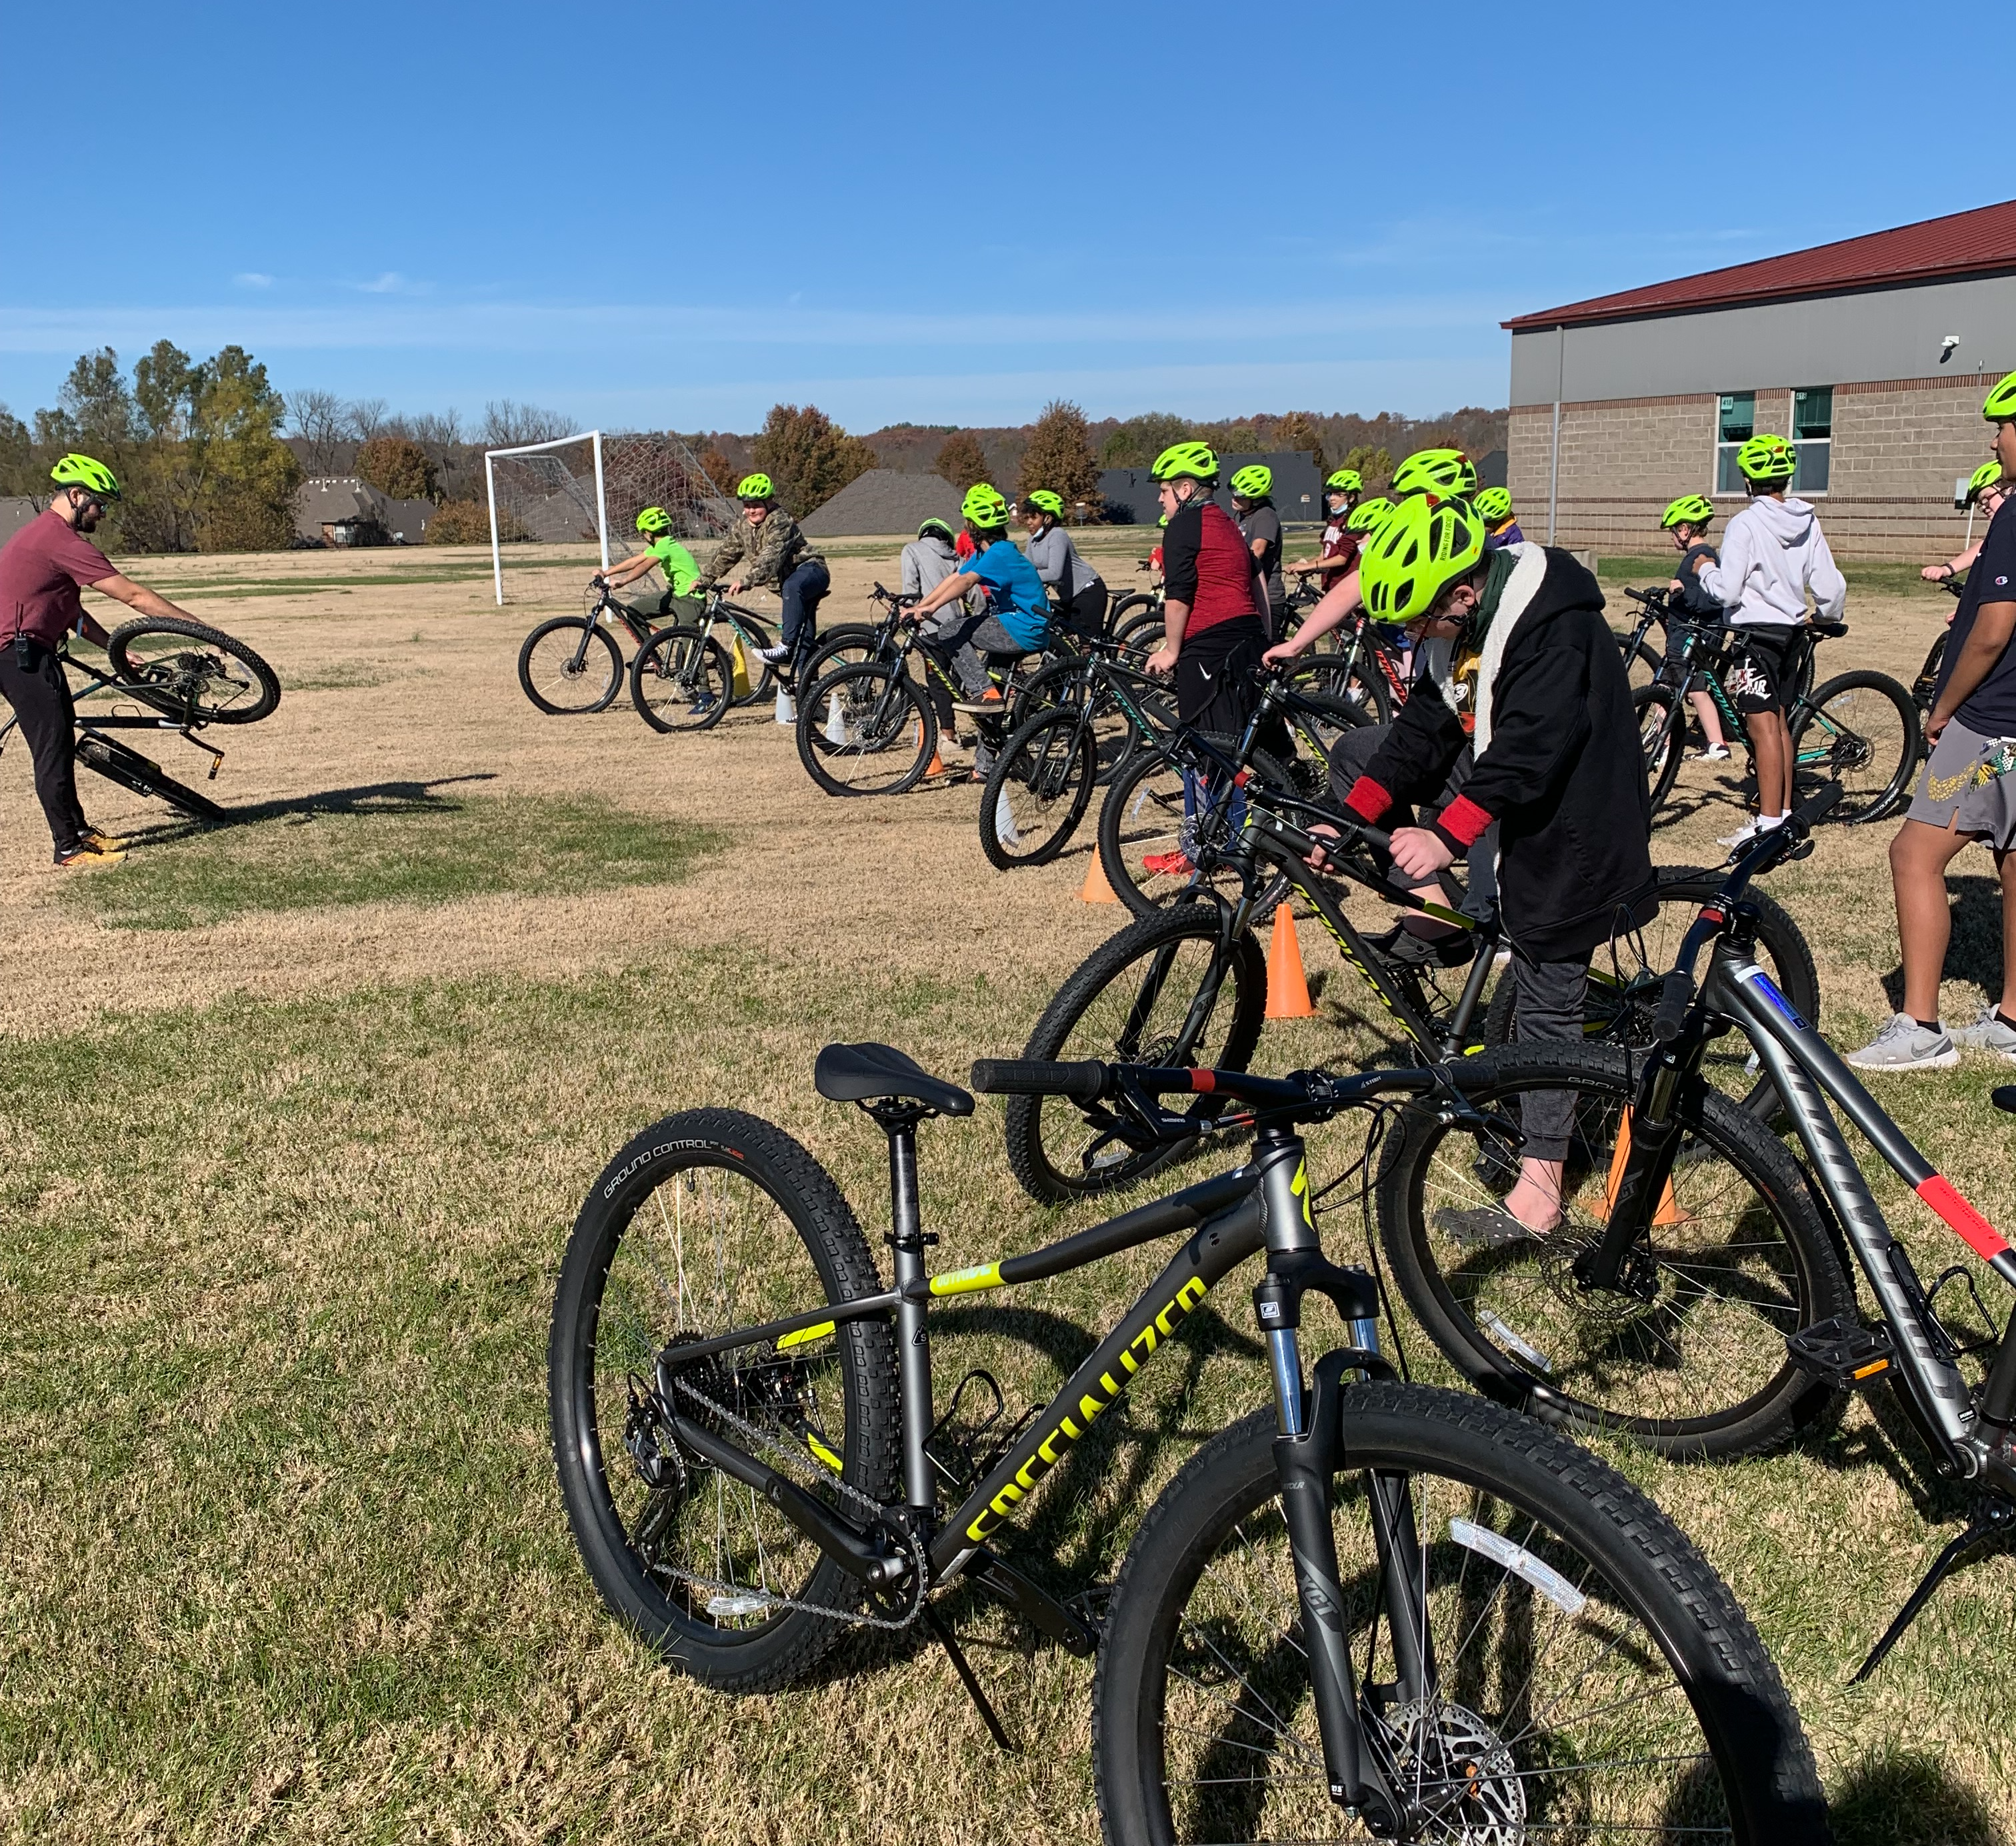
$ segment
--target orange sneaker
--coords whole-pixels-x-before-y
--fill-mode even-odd
[[[1194,874],[1197,869],[1184,852],[1178,851],[1145,856],[1142,862],[1143,870],[1154,876],[1186,878]]]

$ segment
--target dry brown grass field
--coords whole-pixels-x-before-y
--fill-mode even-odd
[[[800,1690],[730,1701],[675,1678],[607,1618],[576,1561],[547,1459],[543,1358],[553,1281],[574,1211],[609,1153],[657,1116],[699,1103],[734,1103],[781,1123],[832,1168],[877,1248],[887,1210],[878,1135],[811,1089],[812,1056],[832,1038],[885,1038],[955,1077],[974,1055],[1013,1053],[1057,984],[1124,916],[1078,901],[1091,828],[1052,866],[1000,875],[981,858],[970,786],[848,803],[821,796],[766,711],[736,714],[709,736],[661,738],[619,702],[589,718],[542,718],[516,683],[518,641],[538,615],[578,606],[586,553],[520,553],[496,608],[484,554],[436,551],[134,561],[136,574],[265,653],[287,689],[274,718],[233,736],[214,794],[246,823],[206,834],[87,775],[92,819],[139,842],[124,868],[54,875],[20,748],[0,759],[0,886],[16,949],[0,1011],[0,1510],[9,1537],[0,1675],[0,1823],[20,1840],[1087,1841],[1096,1836],[1089,1774],[1089,1670],[970,1602],[955,1607],[1021,1753],[995,1752],[941,1655],[916,1639],[859,1639]],[[1978,1564],[1952,1583],[1870,1686],[1847,1683],[1863,1653],[1965,1512],[1880,1404],[1855,1403],[1837,1434],[1799,1452],[1733,1466],[1677,1467],[1611,1451],[1700,1542],[1752,1612],[1813,1738],[1844,1841],[1986,1841],[2016,1830],[2016,1630],[2007,1562]],[[1051,1482],[1024,1528],[1024,1555],[1062,1589],[1114,1571],[1139,1513],[1193,1444],[1266,1392],[1235,1290]],[[1835,829],[1772,883],[1813,943],[1831,1038],[1855,1044],[1885,1015],[1897,953],[1881,827]],[[941,1380],[983,1362],[1032,1402],[1130,1299],[1154,1253],[1028,1290],[1007,1312],[947,1312]],[[945,1267],[1023,1249],[1085,1219],[1031,1208],[1006,1174],[997,1107],[923,1132],[925,1209]],[[2015,1126],[1985,1099],[2010,1071],[1971,1058],[1954,1073],[1891,1079],[1881,1090],[1931,1158],[1999,1222],[2016,1222]],[[1949,603],[1892,572],[1856,581],[1849,638],[1827,645],[1820,672],[1870,664],[1908,680]],[[1986,858],[1962,860],[1946,1015],[1971,1020],[2000,966]],[[1332,972],[1315,1022],[1271,1028],[1265,1055],[1284,1064],[1376,1055],[1347,974]],[[1708,864],[1738,813],[1730,787],[1690,765],[1654,858]],[[833,545],[833,619],[895,570],[895,542]],[[1961,1254],[1898,1186],[1879,1189],[1929,1276]],[[1117,585],[1144,542],[1123,532],[1092,541]],[[1312,924],[1301,941],[1312,974],[1337,966]],[[157,754],[193,779],[200,760],[171,741]]]

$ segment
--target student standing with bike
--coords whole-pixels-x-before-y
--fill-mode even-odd
[[[1460,791],[1427,827],[1402,826],[1392,831],[1393,863],[1410,883],[1433,879],[1496,826],[1496,878],[1517,998],[1518,1036],[1525,1040],[1581,1043],[1589,954],[1619,930],[1647,924],[1657,911],[1656,882],[1649,857],[1650,808],[1626,675],[1594,578],[1567,552],[1531,544],[1487,550],[1484,525],[1465,501],[1418,493],[1404,501],[1371,541],[1360,571],[1371,618],[1409,626],[1420,641],[1443,640],[1477,657],[1472,732],[1433,677],[1423,678],[1344,801],[1366,823],[1377,823],[1398,803],[1435,796],[1470,747],[1475,761]],[[1521,1175],[1503,1202],[1464,1211],[1448,1228],[1460,1241],[1492,1247],[1550,1232],[1561,1217],[1561,1181],[1571,1128],[1572,1097],[1539,1092],[1525,1103]]]
[[[1285,571],[1305,579],[1311,574],[1319,574],[1323,588],[1330,588],[1355,567],[1359,553],[1358,538],[1348,523],[1351,513],[1359,501],[1363,488],[1363,478],[1355,470],[1339,469],[1329,476],[1325,484],[1327,521],[1321,534],[1321,548],[1317,557],[1283,566]]]
[[[1978,467],[1969,480],[1965,504],[1971,508],[1977,508],[1991,524],[2008,491],[1999,461],[1991,460]],[[1976,560],[1985,540],[1985,533],[1982,539],[1966,546],[1960,553],[1944,563],[1924,566],[1920,573],[1924,581],[1946,584],[1967,572]]]
[[[2009,496],[2002,498],[1975,559],[1953,623],[1924,733],[1932,750],[1890,855],[1904,975],[1904,1006],[1870,1044],[1849,1055],[1849,1064],[1870,1070],[1950,1068],[1963,1045],[2016,1062],[2016,517]],[[2003,970],[2000,1006],[1985,1008],[1976,1024],[1949,1035],[1939,1019],[1939,985],[1951,930],[1946,868],[1973,841],[1987,844],[1995,855],[2002,898]],[[2005,479],[2016,478],[2016,372],[2010,373],[1987,395],[1983,413],[1994,425],[1993,453]]]
[[[55,865],[69,869],[117,862],[124,856],[125,844],[88,825],[78,801],[74,774],[75,711],[59,649],[65,635],[73,632],[103,647],[110,635],[81,606],[80,591],[86,585],[146,616],[192,621],[186,612],[120,574],[88,538],[121,492],[113,471],[90,457],[70,453],[57,462],[50,473],[58,488],[48,510],[17,531],[0,550],[0,621],[12,617],[0,650],[0,693],[13,708],[30,747],[36,790],[52,833]]]
[[[1687,495],[1671,502],[1662,515],[1661,527],[1683,559],[1669,585],[1669,596],[1677,599],[1686,621],[1702,625],[1720,625],[1723,615],[1722,603],[1705,587],[1699,575],[1704,565],[1718,561],[1719,552],[1708,542],[1708,529],[1715,513],[1712,502],[1701,495]],[[1688,693],[1689,702],[1704,734],[1705,745],[1694,760],[1710,762],[1730,761],[1730,752],[1721,728],[1720,714],[1710,693],[1698,689]]]
[[[1784,708],[1797,628],[1807,621],[1809,591],[1823,620],[1839,619],[1847,591],[1811,504],[1785,494],[1797,465],[1796,451],[1780,435],[1761,434],[1743,443],[1736,458],[1751,499],[1729,523],[1719,561],[1701,565],[1700,582],[1723,606],[1729,624],[1741,630],[1745,658],[1732,689],[1749,735],[1758,786],[1759,815],[1718,844],[1733,848],[1780,824],[1791,808],[1794,761]]]
[[[817,609],[830,589],[830,577],[823,556],[811,548],[794,520],[776,501],[771,477],[757,472],[742,478],[736,489],[745,523],[725,537],[690,588],[692,593],[704,593],[733,567],[742,567],[726,588],[731,599],[750,587],[774,585],[783,604],[780,644],[755,651],[769,665],[797,664],[815,639]],[[779,687],[777,714],[779,723],[795,723],[795,700]]]
[[[1230,483],[1238,527],[1264,579],[1267,606],[1264,617],[1267,637],[1270,641],[1281,631],[1287,611],[1287,595],[1281,562],[1284,544],[1282,523],[1271,499],[1272,470],[1262,465],[1252,465],[1236,472]]]
[[[1049,490],[1037,490],[1024,496],[1021,514],[1028,535],[1026,556],[1044,584],[1057,593],[1061,613],[1068,625],[1093,636],[1103,634],[1109,595],[1102,578],[1078,556],[1070,534],[1059,523],[1064,507],[1060,495]]]

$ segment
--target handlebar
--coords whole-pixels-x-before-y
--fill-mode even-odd
[[[1670,1044],[1679,1037],[1694,990],[1691,973],[1676,968],[1663,977],[1661,995],[1652,1027],[1653,1038],[1661,1045]]]

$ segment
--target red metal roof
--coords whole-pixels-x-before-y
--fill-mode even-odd
[[[1500,324],[1515,332],[1876,286],[1949,276],[2016,268],[2016,200],[1776,257],[1712,271],[1517,317]]]

